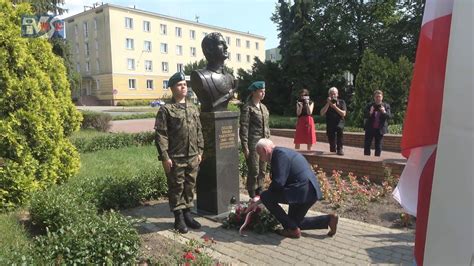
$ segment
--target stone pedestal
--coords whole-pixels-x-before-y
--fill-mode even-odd
[[[238,143],[238,112],[223,111],[221,112],[201,112],[200,117],[203,130],[203,135],[205,147],[203,156],[203,160],[201,163],[196,185],[197,193],[197,209],[198,213],[208,215],[218,215],[228,211],[228,208],[231,198],[234,197],[239,201],[239,166]]]

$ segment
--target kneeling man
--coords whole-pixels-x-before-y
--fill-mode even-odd
[[[337,229],[338,217],[333,214],[314,217],[304,217],[312,205],[318,200],[322,198],[319,184],[315,175],[307,161],[300,153],[288,148],[280,147],[276,147],[270,139],[260,139],[256,145],[256,150],[260,157],[260,160],[271,163],[271,175],[272,181],[268,190],[261,193],[260,198],[265,207],[271,212],[282,225],[284,229],[276,232],[283,236],[293,238],[299,238],[302,230],[331,228],[327,236],[334,236]],[[288,214],[278,203],[289,204]]]

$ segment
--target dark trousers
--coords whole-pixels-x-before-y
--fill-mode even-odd
[[[278,203],[288,204],[288,203],[283,194],[279,192],[267,191],[262,192],[260,196],[262,202],[265,206],[275,217],[282,225],[286,229],[296,229],[298,226],[301,230],[320,229],[324,229],[328,228],[330,218],[329,215],[325,215],[305,218],[305,215],[311,207],[317,200],[305,203],[293,203],[289,204],[288,215]],[[312,193],[316,193],[313,186],[309,185],[312,189]]]
[[[327,128],[327,134],[328,140],[330,147],[330,152],[342,151],[343,149],[343,129],[338,127],[333,127],[335,128]]]
[[[374,138],[375,152],[375,156],[380,156],[381,154],[382,147],[383,135],[381,134],[379,129],[375,128],[370,128],[365,131],[364,153],[364,155],[370,155],[371,151],[370,150],[372,141]]]

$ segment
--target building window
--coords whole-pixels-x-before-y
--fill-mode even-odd
[[[100,72],[100,63],[98,59],[96,61],[96,66],[97,72]]]
[[[133,29],[133,18],[127,17],[125,17],[125,28],[129,29]]]
[[[246,48],[250,48],[250,41],[247,40],[246,43]]]
[[[190,30],[190,39],[194,40],[195,38],[195,30]]]
[[[83,30],[84,38],[87,38],[88,36],[88,25],[87,21],[85,22],[83,22]]]
[[[196,48],[194,47],[190,47],[190,54],[192,57],[196,57]]]
[[[166,89],[170,88],[168,86],[168,80],[163,80],[162,87],[162,88],[166,90]]]
[[[78,33],[78,26],[76,23],[74,26],[74,33],[77,39]]]
[[[145,71],[149,71],[148,72],[152,71],[152,61],[150,60],[145,60]]]
[[[161,53],[168,53],[168,47],[166,43],[161,43],[160,45],[160,49]]]
[[[85,67],[85,71],[88,72],[90,72],[90,65],[89,61],[86,61]]]
[[[247,63],[250,63],[250,55],[246,55],[246,59]]]
[[[236,40],[236,46],[239,47],[241,46],[241,41],[238,37]]]
[[[95,49],[98,50],[99,50],[99,45],[97,39],[95,41]]]
[[[94,18],[94,30],[97,31],[97,18]]]
[[[97,91],[100,90],[100,80],[96,80],[96,89]]]
[[[129,89],[133,89],[132,90],[136,89],[136,79],[130,79],[128,80],[129,88]]]
[[[177,45],[176,48],[176,55],[182,55],[182,46],[181,45]]]
[[[255,46],[256,50],[259,50],[259,43],[257,42],[255,42]]]
[[[152,48],[152,46],[151,41],[144,41],[144,46],[143,50],[146,52],[151,52]]]
[[[231,39],[228,35],[226,38],[227,45],[230,45],[231,43]]]
[[[143,31],[146,32],[150,32],[151,30],[151,25],[149,21],[143,21]]]
[[[130,58],[128,58],[127,61],[127,69],[130,70],[135,70],[135,60]]]
[[[160,33],[163,35],[167,35],[167,25],[163,24],[160,24]]]
[[[147,81],[146,79],[146,85],[147,89],[151,90],[155,89],[154,88],[153,80],[148,79]]]
[[[77,42],[75,45],[76,54],[79,54],[79,45]]]
[[[176,37],[182,37],[182,29],[179,27],[175,27],[175,33]]]
[[[80,63],[77,63],[76,66],[76,70],[79,74],[81,70]]]
[[[87,22],[83,22],[83,30],[84,38],[88,38],[88,26]]]
[[[177,72],[183,72],[184,70],[183,64],[182,63],[178,63],[177,66]]]
[[[134,39],[130,38],[126,38],[126,49],[131,50],[135,49],[134,48]]]
[[[206,32],[204,32],[202,33],[203,37],[205,37],[209,34]]]
[[[162,62],[162,72],[168,72],[168,62]]]
[[[237,61],[240,62],[241,61],[241,57],[240,53],[237,53]]]
[[[86,42],[84,45],[85,52],[85,56],[88,57],[90,53],[89,50],[89,44]]]

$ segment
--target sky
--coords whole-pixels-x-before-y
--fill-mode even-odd
[[[108,1],[78,0],[65,0],[65,4],[63,8],[69,9],[69,12],[62,16],[62,19],[84,11],[84,6],[92,6],[93,3],[108,3],[127,7],[131,7],[135,6],[135,8],[161,14],[188,20],[196,21],[196,16],[199,16],[199,22],[211,25],[259,35],[265,37],[265,49],[269,49],[277,47],[279,43],[277,28],[276,24],[271,21],[271,17],[275,10],[277,0],[112,0]]]

